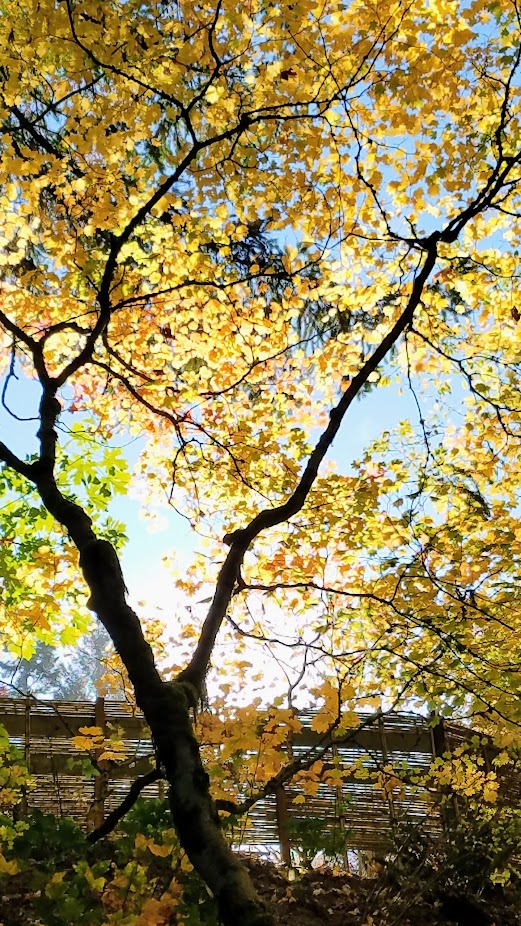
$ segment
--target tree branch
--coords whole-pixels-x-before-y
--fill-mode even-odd
[[[101,825],[87,835],[87,841],[93,844],[105,836],[112,832],[121,819],[129,812],[136,802],[143,789],[164,777],[159,769],[154,769],[146,774],[139,777],[132,783],[126,796],[116,809],[111,811]]]
[[[35,463],[30,464],[23,461],[12,452],[4,443],[0,441],[0,459],[9,467],[33,482],[35,474],[34,471]]]
[[[217,634],[224,618],[238,580],[245,552],[261,531],[286,521],[301,510],[317,476],[319,468],[334,440],[347,411],[373,373],[411,323],[425,284],[436,262],[438,234],[434,234],[426,250],[426,256],[422,269],[414,281],[411,294],[405,309],[393,327],[383,339],[347,387],[337,405],[331,410],[329,423],[323,432],[310,456],[299,482],[289,499],[280,506],[262,511],[250,521],[246,528],[235,530],[223,538],[230,548],[217,580],[216,590],[191,661],[179,678],[191,682],[200,692]]]

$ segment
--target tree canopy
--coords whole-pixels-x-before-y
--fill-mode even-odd
[[[212,656],[224,708],[230,678],[244,684],[256,672],[240,654],[278,643],[287,648],[301,684],[324,706],[316,730],[341,732],[357,724],[356,709],[416,705],[469,718],[512,739],[521,723],[519,589],[521,531],[518,519],[520,414],[520,11],[512,0],[356,2],[188,0],[0,0],[1,104],[0,359],[4,408],[15,418],[29,418],[21,383],[36,380],[41,398],[34,423],[38,452],[19,450],[7,432],[0,444],[2,621],[5,645],[24,657],[38,642],[69,643],[87,628],[89,608],[106,628],[152,732],[168,784],[175,831],[191,862],[216,897],[223,923],[265,926],[273,921],[226,842],[191,721],[191,708],[202,695]],[[125,531],[110,515],[110,498],[126,491],[128,476],[118,441],[129,434],[145,436],[136,476],[152,500],[175,506],[211,543],[179,584],[195,603],[213,582],[207,614],[179,624],[178,646],[187,658],[167,684],[127,596],[117,552]],[[347,472],[324,461],[354,401],[387,382],[413,391],[418,417],[384,433]],[[223,638],[236,653],[236,662],[215,662]]]

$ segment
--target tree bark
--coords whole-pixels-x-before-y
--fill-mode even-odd
[[[90,519],[83,510],[60,494],[52,476],[48,473],[36,481],[45,506],[66,528],[80,551],[80,564],[91,593],[89,605],[105,626],[134,686],[137,702],[150,728],[169,787],[169,801],[175,828],[182,846],[197,871],[214,894],[223,926],[274,926],[274,917],[257,895],[248,873],[238,857],[229,847],[222,833],[218,813],[209,791],[210,779],[203,766],[191,719],[194,687],[189,681],[163,682],[156,667],[152,651],[144,637],[139,618],[126,602],[126,588],[116,551],[108,541],[98,539],[92,530]]]

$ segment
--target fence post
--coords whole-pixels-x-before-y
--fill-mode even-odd
[[[389,763],[384,721],[382,717],[378,717],[378,721],[383,767],[387,766]],[[392,791],[385,789],[385,797],[387,801],[391,826],[391,831],[394,831],[396,825],[398,820],[398,817]]]
[[[286,792],[283,785],[279,785],[276,789],[275,793],[276,807],[276,816],[281,857],[283,864],[291,868],[291,843],[290,839],[287,800]]]
[[[87,814],[87,827],[88,831],[98,828],[103,823],[105,816],[105,801],[108,791],[109,772],[104,768],[105,762],[98,763],[97,774],[94,779],[94,796],[92,804]],[[100,727],[105,735],[107,731],[107,720],[104,708],[104,697],[97,697],[95,704],[95,726]]]
[[[31,699],[26,697],[24,708],[24,757],[28,772],[31,773]],[[16,821],[26,818],[28,814],[27,790],[24,785],[21,789],[21,798],[20,803],[13,808],[13,820]]]
[[[350,871],[349,856],[349,850],[347,844],[344,840],[348,827],[346,827],[346,816],[344,806],[344,794],[342,781],[336,785],[335,818],[335,828],[337,822],[342,839],[343,849],[343,863],[346,871]],[[338,748],[335,743],[332,747],[332,758],[334,763],[338,765],[340,761],[338,752]]]
[[[442,717],[436,717],[436,723],[431,728],[431,733],[433,758],[443,758],[444,754],[451,751],[447,738],[444,721]],[[450,827],[450,824],[456,822],[458,817],[458,805],[456,795],[452,793],[449,801],[445,803],[441,801],[441,815],[443,828],[446,830]],[[449,794],[448,790],[440,789],[442,794]]]

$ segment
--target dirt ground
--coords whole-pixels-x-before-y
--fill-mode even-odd
[[[480,896],[442,890],[434,877],[423,878],[414,870],[411,877],[399,879],[391,869],[384,867],[376,878],[363,878],[353,874],[321,868],[303,873],[294,871],[291,880],[282,870],[271,863],[252,858],[244,858],[258,892],[275,913],[277,926],[521,926],[521,885],[516,891],[498,888]],[[30,874],[27,883],[17,880],[4,883],[0,892],[0,926],[29,926],[35,924],[63,922],[63,910],[57,920],[44,914],[43,920],[33,906],[33,900],[41,891],[34,892]],[[163,879],[171,872],[163,859],[158,859],[158,877]],[[197,917],[197,923],[216,922],[213,907],[209,919]],[[7,893],[11,885],[17,893]],[[209,898],[203,890],[198,896]],[[73,917],[70,926],[79,921]]]
[[[435,886],[421,883],[419,879],[408,885],[391,884],[385,872],[376,879],[366,879],[345,873],[335,873],[324,868],[306,873],[291,881],[272,864],[249,859],[248,865],[259,894],[274,907],[279,926],[521,926],[521,896],[498,888],[492,896],[482,897],[437,891]]]

